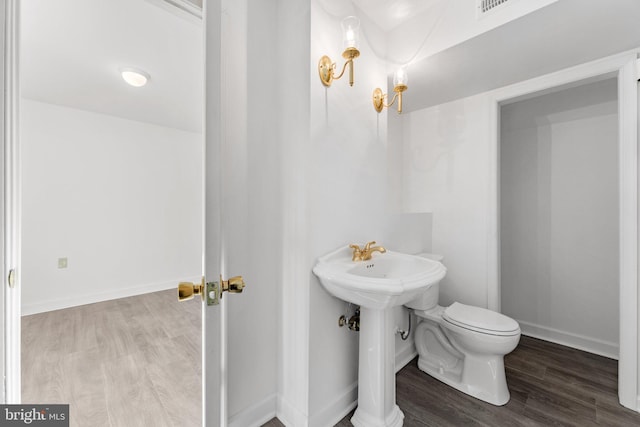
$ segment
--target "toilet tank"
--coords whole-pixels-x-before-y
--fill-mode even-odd
[[[423,293],[414,299],[404,304],[406,307],[417,310],[428,310],[438,305],[439,297],[439,282],[436,282]],[[430,259],[435,261],[442,262],[444,258],[441,254],[421,253],[416,255],[419,256]]]

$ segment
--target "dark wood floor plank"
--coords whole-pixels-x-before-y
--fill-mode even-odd
[[[517,349],[505,358],[506,376],[512,398],[505,406],[499,407],[477,400],[442,383],[419,370],[416,358],[398,373],[396,386],[397,402],[405,414],[405,427],[438,427],[479,426],[502,427],[539,427],[558,426],[577,427],[606,426],[625,427],[640,426],[640,414],[622,407],[618,402],[617,391],[617,361],[545,341],[523,336]],[[337,426],[350,427],[351,413],[340,421]],[[272,427],[284,426],[275,418],[267,426]]]

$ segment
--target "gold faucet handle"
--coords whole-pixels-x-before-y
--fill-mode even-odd
[[[362,260],[362,249],[358,246],[360,245],[352,244],[348,246],[353,249],[353,252],[352,261],[358,261]]]
[[[372,241],[368,242],[365,246],[363,250],[366,251],[370,250],[371,245],[375,245],[376,243],[376,241]]]

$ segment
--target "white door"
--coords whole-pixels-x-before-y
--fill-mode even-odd
[[[222,184],[221,179],[222,126],[221,77],[221,22],[222,0],[205,0],[203,13],[205,42],[205,109],[204,132],[205,138],[204,161],[204,227],[205,233],[203,253],[203,272],[208,281],[218,281],[217,276],[222,273],[222,242],[220,206]],[[224,326],[224,301],[221,305],[213,306],[203,305],[203,386],[203,426],[226,426],[226,404],[223,400],[226,394],[223,388],[223,366],[225,350],[223,346]]]
[[[0,16],[2,25],[0,38],[4,47],[1,72],[3,84],[1,116],[2,118],[3,152],[1,156],[3,168],[2,184],[0,188],[0,202],[2,206],[2,258],[3,262],[1,283],[3,288],[1,300],[3,311],[1,324],[3,333],[1,348],[4,380],[3,395],[3,403],[20,403],[20,298],[19,275],[14,273],[19,272],[19,203],[18,160],[17,115],[18,111],[17,56],[17,44],[18,0],[6,0],[0,7]]]
[[[10,272],[19,273],[19,171],[17,126],[18,72],[17,44],[18,0],[5,0],[0,8],[0,39],[4,48],[0,77],[4,83],[0,127],[3,132],[3,149],[0,153],[3,170],[0,186],[0,209],[3,226],[2,232],[3,288],[0,301],[3,305],[3,315],[0,322],[3,338],[0,342],[1,361],[5,380],[2,389],[2,403],[20,403],[20,277],[17,273],[8,286]],[[216,282],[218,293],[222,287],[221,276],[225,275],[226,258],[231,255],[226,243],[232,236],[225,235],[225,222],[234,217],[234,227],[241,226],[231,210],[224,214],[221,208],[221,201],[228,199],[238,188],[223,181],[225,158],[230,152],[224,148],[225,140],[223,122],[222,63],[221,59],[224,29],[222,16],[223,0],[206,0],[203,13],[205,45],[205,154],[203,160],[204,176],[205,236],[203,247],[203,274],[207,282]],[[203,425],[208,426],[227,426],[225,373],[226,369],[226,349],[225,302],[229,297],[226,293],[218,305],[208,305],[206,300],[201,304],[203,312]],[[231,292],[241,290],[239,279],[225,283]]]
[[[203,314],[202,318],[203,344],[202,368],[203,376],[203,426],[226,426],[228,422],[226,376],[227,369],[226,322],[226,301],[230,298],[227,293],[241,293],[244,283],[241,276],[227,277],[228,259],[242,255],[233,242],[233,231],[238,224],[238,216],[230,209],[223,209],[223,205],[245,189],[234,185],[230,165],[234,162],[242,161],[232,146],[232,135],[225,123],[233,114],[229,112],[228,92],[223,87],[223,82],[231,70],[221,59],[229,49],[229,35],[230,16],[224,5],[225,0],[205,0],[203,6],[203,17],[205,60],[205,106],[204,129],[205,143],[203,160],[204,196],[203,282],[197,284],[186,284],[183,295],[188,296],[193,292],[201,296]]]
[[[233,35],[238,22],[244,19],[245,10],[223,0],[204,0],[203,16],[205,44],[205,107],[204,128],[205,142],[203,162],[204,174],[204,210],[203,281],[199,290],[202,294],[203,366],[203,418],[205,426],[226,426],[229,418],[227,407],[227,374],[228,370],[227,343],[227,305],[229,298],[239,298],[228,294],[242,292],[245,283],[240,275],[243,271],[232,271],[246,266],[246,257],[244,251],[246,243],[247,217],[240,211],[247,211],[237,199],[244,199],[246,192],[246,170],[236,165],[246,163],[247,152],[238,148],[237,126],[231,126],[243,112],[233,100],[240,91],[236,85],[231,89],[223,83],[239,76],[245,64],[234,54],[243,49],[235,46],[239,41]]]

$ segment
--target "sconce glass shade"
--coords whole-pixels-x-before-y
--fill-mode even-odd
[[[354,16],[347,16],[341,23],[342,28],[343,32],[343,48],[345,51],[349,49],[358,49],[359,43],[359,30],[360,22],[358,18]]]
[[[353,60],[361,55],[358,49],[359,39],[359,28],[360,22],[358,18],[354,16],[349,16],[341,22],[343,33],[343,45],[344,49],[342,56],[346,61],[340,73],[335,75],[335,70],[336,64],[326,55],[322,56],[318,64],[318,69],[320,80],[325,87],[331,86],[333,80],[340,79],[348,68],[350,86],[354,85],[354,69]]]
[[[403,105],[403,92],[407,90],[408,76],[405,68],[399,68],[394,74],[393,80],[394,90],[395,94],[390,103],[386,105],[384,101],[388,94],[384,94],[380,88],[376,88],[373,93],[372,99],[374,110],[379,113],[386,107],[391,107],[397,100],[397,109],[398,113],[402,113]]]
[[[407,88],[408,82],[408,76],[405,68],[399,68],[394,74],[393,82],[394,88],[394,89],[397,93],[397,88],[404,88],[403,90]]]

